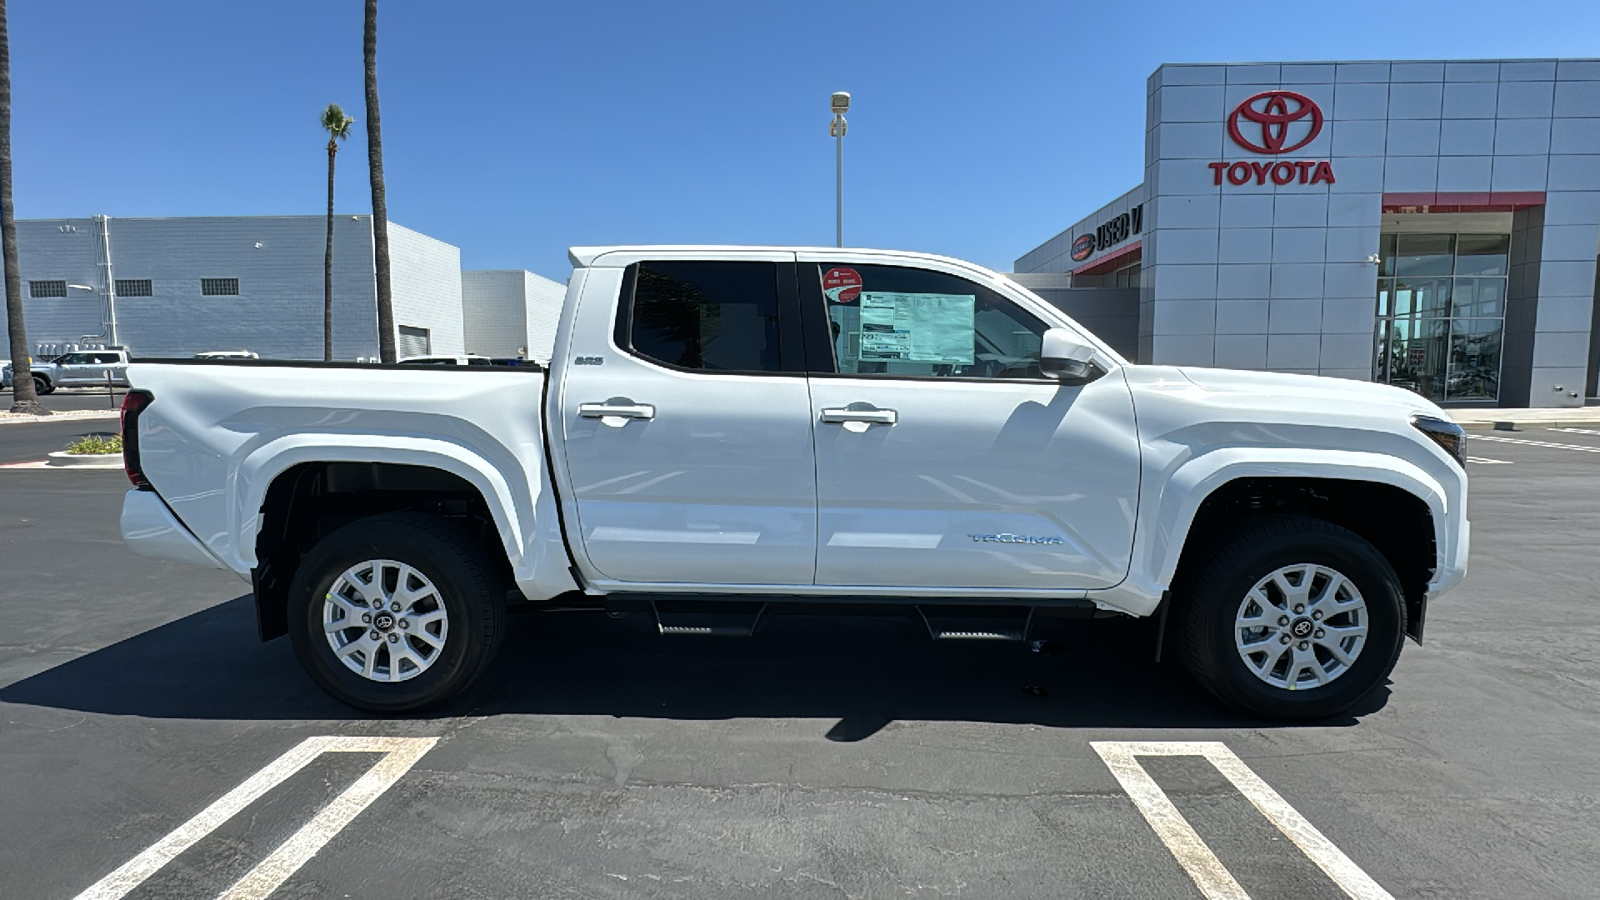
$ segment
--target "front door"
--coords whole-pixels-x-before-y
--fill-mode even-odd
[[[840,261],[818,253],[800,255],[800,292],[809,323],[819,321],[824,307],[831,339],[831,371],[812,372],[819,524],[817,584],[844,586],[1067,591],[1110,587],[1125,578],[1131,554],[1140,460],[1129,388],[1117,370],[1085,386],[1065,386],[1043,376],[1037,363],[1046,321],[1000,291],[953,271]],[[830,353],[813,349],[813,368]]]
[[[561,388],[560,411],[567,468],[582,550],[599,580],[637,584],[810,585],[815,563],[815,471],[809,398],[797,318],[792,253],[751,253],[738,260],[665,259],[587,270]]]
[[[103,381],[104,366],[95,364],[96,354],[88,352],[78,352],[63,356],[56,361],[58,368],[57,384],[61,386],[91,384],[98,380]]]

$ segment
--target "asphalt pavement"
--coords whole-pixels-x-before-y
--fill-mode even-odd
[[[1140,755],[1143,770],[1248,897],[1594,898],[1600,837],[1600,616],[1600,429],[1479,433],[1469,440],[1473,553],[1467,582],[1430,609],[1425,645],[1408,645],[1390,684],[1348,718],[1296,728],[1243,719],[1219,707],[1172,661],[1154,664],[1151,623],[1117,620],[1072,624],[1041,654],[1015,644],[932,644],[905,618],[776,617],[754,639],[661,638],[642,615],[617,621],[590,614],[515,615],[501,657],[480,686],[438,715],[383,720],[328,699],[301,670],[285,640],[257,643],[248,585],[234,575],[132,557],[116,534],[122,473],[0,468],[0,898],[73,897],[98,883],[108,897],[142,872],[128,896],[338,897],[1003,897],[1172,898],[1208,896],[1187,871],[1205,856],[1149,821],[1091,742],[1135,742],[1186,755]],[[64,438],[59,423],[0,426],[0,460],[15,461]],[[1328,846],[1277,828],[1266,814],[1301,816]],[[284,757],[316,737],[425,740],[344,744]],[[1340,890],[1355,881],[1340,857],[1376,889]],[[1289,811],[1227,763],[1232,756]]]

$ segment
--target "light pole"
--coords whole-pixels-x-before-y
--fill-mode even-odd
[[[849,110],[850,94],[842,91],[831,94],[831,109],[834,115],[830,125],[830,135],[836,138],[836,247],[842,247],[842,143],[847,130],[847,121],[844,114]]]

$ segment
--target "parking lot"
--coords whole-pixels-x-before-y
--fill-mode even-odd
[[[1293,728],[1235,717],[1194,685],[1175,661],[1153,663],[1154,626],[1140,620],[1072,624],[1040,653],[1017,644],[933,644],[906,619],[776,616],[751,640],[659,636],[643,615],[617,621],[589,614],[516,615],[499,661],[481,685],[438,716],[381,721],[327,698],[300,669],[286,640],[258,644],[248,584],[233,576],[134,557],[122,547],[116,520],[126,481],[119,471],[0,470],[0,897],[749,897],[1595,897],[1600,843],[1600,427],[1472,433],[1472,569],[1465,584],[1430,609],[1424,646],[1408,645],[1389,686],[1347,719]],[[79,434],[114,429],[113,420],[0,425],[0,465],[41,459]]]

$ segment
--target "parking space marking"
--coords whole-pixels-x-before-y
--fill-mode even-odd
[[[1138,756],[1202,756],[1353,900],[1393,900],[1392,896],[1345,855],[1221,742],[1095,742],[1091,744],[1147,821],[1208,900],[1250,900],[1246,892],[1194,830],[1156,782],[1138,762]]]
[[[1465,457],[1466,462],[1480,464],[1513,464],[1512,461],[1478,457],[1472,456]]]
[[[220,895],[219,900],[264,899],[393,784],[436,744],[437,738],[317,736],[306,739],[124,865],[78,895],[77,900],[117,900],[273,788],[290,778],[321,754],[331,752],[382,753],[386,755],[273,852]]]
[[[1596,453],[1600,453],[1600,446],[1590,446],[1502,437],[1484,435],[1468,434],[1468,439],[1505,443],[1571,450]]]
[[[1595,436],[1600,435],[1600,430],[1572,427],[1556,427],[1548,429],[1552,431]]]

